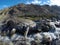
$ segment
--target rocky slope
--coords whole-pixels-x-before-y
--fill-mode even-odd
[[[38,16],[42,17],[46,17],[49,18],[53,17],[58,18],[60,17],[60,7],[55,5],[56,6],[43,5],[37,5],[29,4],[31,5],[25,4],[20,4],[13,6],[0,11],[0,15],[8,15],[17,16],[21,16],[34,17],[40,17]]]

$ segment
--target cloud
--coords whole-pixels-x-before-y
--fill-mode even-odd
[[[31,4],[31,3],[27,1],[26,4]]]
[[[30,2],[27,1],[26,5],[27,4],[40,4],[42,2],[39,0],[34,0]]]
[[[60,0],[50,0],[50,5],[56,5],[60,6]]]
[[[8,7],[8,5],[3,5],[4,8]]]
[[[40,0],[33,0],[31,1],[27,1],[26,4],[37,4],[42,5],[51,3],[50,2],[50,0],[44,0],[46,1]]]
[[[9,6],[7,5],[0,5],[0,9],[7,8]]]
[[[47,3],[50,3],[50,0],[48,0]]]
[[[46,4],[51,5],[55,5],[60,6],[60,0],[44,0],[46,1],[42,0],[33,0],[31,1],[27,1],[26,4],[38,4],[42,5]]]
[[[33,2],[32,0],[32,4],[40,4],[42,2],[38,0],[34,0]]]

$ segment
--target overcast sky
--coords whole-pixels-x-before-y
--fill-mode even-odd
[[[20,3],[31,4],[35,4],[42,5],[46,4],[51,5],[55,5],[60,6],[60,0],[0,0],[0,9],[1,9],[15,5]]]

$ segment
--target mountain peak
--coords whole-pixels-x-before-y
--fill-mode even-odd
[[[60,7],[56,6],[43,5],[39,5],[29,4],[22,4],[24,3],[20,4],[10,7],[7,9],[2,10],[0,13],[1,16],[4,12],[4,15],[9,15],[20,16],[24,16],[33,17],[31,16],[40,17],[38,16],[43,17],[49,17],[50,18],[54,16],[55,17],[59,17],[60,15]]]

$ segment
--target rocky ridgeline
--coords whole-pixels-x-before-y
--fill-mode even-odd
[[[43,17],[50,18],[54,18],[59,19],[60,15],[60,7],[55,5],[54,6],[44,5],[39,5],[29,4],[31,5],[25,4],[17,4],[17,5],[10,7],[0,11],[0,15],[10,15],[14,16],[12,15],[16,16],[20,16],[33,17],[39,17],[39,16],[43,18]]]

